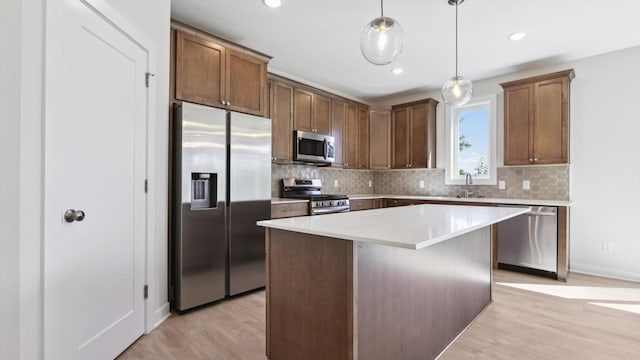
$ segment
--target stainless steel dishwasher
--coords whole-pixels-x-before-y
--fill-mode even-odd
[[[509,205],[498,205],[506,207],[524,207],[529,208],[529,212],[498,224],[498,235],[497,239],[498,247],[498,266],[502,269],[520,271],[557,278],[557,207]]]

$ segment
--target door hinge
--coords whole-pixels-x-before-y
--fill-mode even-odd
[[[149,84],[150,78],[151,76],[155,76],[156,75],[149,72],[146,72],[145,75],[145,85],[148,89],[149,88]]]
[[[147,299],[148,297],[148,285],[145,285],[144,288],[144,299]]]
[[[145,179],[144,186],[144,192],[147,193],[148,193],[148,179]]]

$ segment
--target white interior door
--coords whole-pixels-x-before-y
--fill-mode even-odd
[[[44,353],[46,359],[113,359],[144,332],[145,226],[146,217],[144,186],[146,167],[146,136],[147,94],[145,83],[148,53],[137,44],[131,34],[126,34],[112,21],[85,1],[75,0],[47,0],[45,120],[44,293]],[[81,221],[66,222],[63,215],[67,209],[82,210],[86,217]]]

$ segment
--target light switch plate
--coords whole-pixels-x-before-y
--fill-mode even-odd
[[[338,180],[334,180],[334,187],[338,187]]]
[[[372,182],[370,179],[368,182],[368,187],[372,187]]]
[[[421,188],[425,188],[425,182],[422,180],[420,180],[419,183],[419,187]]]
[[[498,182],[499,189],[502,190],[506,189],[506,182],[502,180]]]
[[[523,183],[523,190],[529,190],[530,188],[530,181],[528,180],[524,180]]]

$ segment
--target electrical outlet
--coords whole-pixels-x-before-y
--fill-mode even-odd
[[[334,180],[334,187],[338,187],[338,180]]]
[[[420,180],[419,183],[419,187],[421,188],[425,188],[425,182],[422,180]]]
[[[524,180],[523,183],[523,190],[529,190],[530,188],[530,181],[528,180]]]
[[[602,242],[602,251],[606,253],[613,253],[613,242],[608,242],[604,241],[606,242]]]
[[[502,190],[506,189],[506,182],[502,180],[498,182],[498,186],[500,190]]]
[[[372,187],[372,182],[370,179],[368,182],[368,187],[372,188],[370,187]]]

